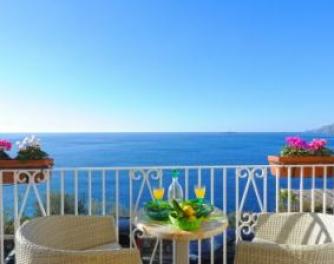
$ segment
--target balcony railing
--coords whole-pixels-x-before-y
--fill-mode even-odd
[[[116,232],[120,243],[125,246],[140,248],[144,263],[173,263],[175,242],[163,241],[142,237],[135,228],[133,221],[137,211],[152,197],[152,189],[157,186],[163,186],[167,189],[171,181],[173,169],[179,170],[179,180],[184,189],[185,199],[194,197],[193,187],[197,184],[205,185],[207,190],[206,199],[224,211],[229,216],[229,228],[223,234],[208,240],[192,242],[190,246],[190,263],[233,263],[234,243],[239,239],[252,239],[257,213],[267,211],[271,212],[288,211],[304,211],[333,213],[334,197],[334,182],[332,176],[333,165],[323,165],[285,166],[286,177],[280,176],[283,166],[275,166],[276,176],[272,175],[272,167],[265,165],[243,165],[241,166],[175,166],[153,167],[121,167],[99,168],[57,168],[50,170],[0,170],[0,242],[1,264],[13,246],[13,237],[15,231],[24,220],[39,216],[62,214],[114,215],[116,222]],[[4,176],[12,174],[13,184],[1,184]],[[312,172],[310,178],[303,174],[307,170]],[[317,172],[320,167],[323,173],[319,176]]]

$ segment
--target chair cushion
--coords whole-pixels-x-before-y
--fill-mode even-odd
[[[253,243],[257,243],[272,244],[278,244],[274,242],[269,240],[258,238],[255,237],[252,241]]]
[[[123,248],[117,243],[106,243],[108,244],[103,244],[98,246],[86,249],[87,250],[119,250]]]

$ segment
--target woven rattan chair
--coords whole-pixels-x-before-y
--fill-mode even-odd
[[[122,249],[116,242],[114,222],[113,217],[85,216],[48,216],[34,219],[22,225],[16,232],[16,264],[23,264],[86,264],[90,263],[95,264],[123,264],[130,263],[132,264],[141,263],[139,252],[135,249]]]
[[[311,213],[278,213],[272,214],[266,213],[260,215],[255,229],[256,233],[254,240],[251,242],[241,241],[237,243],[236,252],[235,264],[334,264],[334,215]]]

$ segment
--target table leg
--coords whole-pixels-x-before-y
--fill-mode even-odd
[[[176,241],[176,245],[175,248],[176,252],[175,255],[176,257],[175,264],[188,264],[189,262],[189,242],[187,241]]]

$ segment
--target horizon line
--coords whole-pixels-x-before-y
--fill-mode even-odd
[[[153,133],[157,134],[172,133],[174,134],[179,133],[179,134],[184,133],[238,133],[313,133],[309,131],[6,131],[0,131],[0,134],[35,134],[33,133],[42,134],[95,134],[104,134],[102,133],[109,134],[113,133],[116,134],[132,133],[134,134]]]

